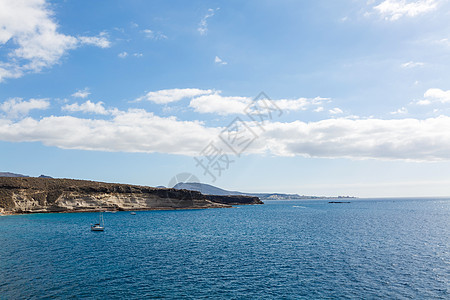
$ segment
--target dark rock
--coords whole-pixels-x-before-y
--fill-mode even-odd
[[[264,204],[258,197],[241,195],[206,195],[206,198],[211,201],[218,203],[233,205],[237,205],[256,204]]]

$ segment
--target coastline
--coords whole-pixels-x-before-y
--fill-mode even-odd
[[[34,178],[30,177],[24,178],[12,178],[2,177],[0,181],[0,212],[4,215],[39,213],[60,213],[83,212],[118,211],[170,210],[191,209],[222,208],[229,208],[233,205],[240,205],[263,204],[261,200],[257,197],[239,195],[229,196],[205,195],[199,192],[181,189],[163,188],[112,183],[67,179]]]
[[[230,205],[225,205],[221,207],[210,207],[206,206],[202,207],[197,207],[175,208],[162,207],[160,208],[139,208],[133,209],[111,210],[104,210],[100,209],[88,210],[76,210],[54,211],[35,211],[15,212],[10,212],[0,213],[0,217],[3,216],[26,215],[35,214],[54,214],[77,213],[91,213],[100,212],[109,213],[141,211],[164,211],[187,210],[198,210],[211,209],[232,208],[236,206]],[[254,205],[252,204],[239,204],[242,205]]]

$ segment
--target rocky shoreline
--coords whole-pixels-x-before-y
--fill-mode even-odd
[[[9,214],[40,213],[114,211],[161,210],[220,208],[228,208],[234,205],[257,204],[264,204],[258,197],[244,196],[240,195],[234,196],[222,196],[204,195],[200,192],[167,188],[158,188],[143,186],[68,179],[37,178],[29,177],[20,178],[0,177],[0,214]]]

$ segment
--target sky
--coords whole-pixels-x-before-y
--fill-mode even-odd
[[[56,1],[34,0],[0,0],[0,170],[35,176],[43,174],[58,178],[71,178],[155,186],[168,186],[172,179],[181,180],[183,174],[191,174],[200,181],[227,189],[249,192],[297,193],[301,195],[377,197],[450,196],[450,4],[448,0],[290,1],[200,1],[76,0]]]

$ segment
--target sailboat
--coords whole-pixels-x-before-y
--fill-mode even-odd
[[[99,222],[95,224],[91,224],[91,231],[104,231],[104,225],[103,214],[101,211],[99,214]]]

